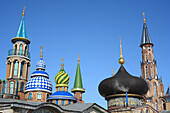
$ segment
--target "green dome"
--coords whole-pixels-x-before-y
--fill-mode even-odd
[[[69,75],[63,70],[65,69],[61,69],[59,73],[57,74],[55,78],[56,86],[56,87],[63,86],[67,86],[68,88],[69,79]]]

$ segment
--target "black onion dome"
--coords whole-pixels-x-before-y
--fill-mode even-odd
[[[127,92],[129,94],[135,94],[142,95],[146,94],[148,90],[148,86],[145,80],[141,78],[133,76],[128,73],[123,66],[122,64],[121,67],[120,67],[118,72],[112,77],[105,79],[100,83],[98,89],[100,94],[104,97],[106,97],[110,95],[119,94],[123,94]]]

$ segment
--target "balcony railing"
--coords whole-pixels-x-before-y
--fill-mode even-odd
[[[8,50],[8,56],[13,55],[17,55],[24,56],[30,58],[30,53],[27,51],[19,50],[12,49]]]

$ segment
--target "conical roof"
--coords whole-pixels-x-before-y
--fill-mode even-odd
[[[144,23],[143,26],[142,39],[141,40],[140,47],[142,47],[142,45],[146,44],[150,44],[154,45],[151,40],[151,38],[148,31],[146,23]]]
[[[79,58],[78,61],[78,62],[76,74],[74,85],[74,89],[73,87],[71,91],[74,92],[78,91],[83,92],[85,92],[85,89],[83,87],[81,74],[79,62]]]

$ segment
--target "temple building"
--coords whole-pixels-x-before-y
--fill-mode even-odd
[[[120,39],[120,57],[119,62],[121,65],[117,73],[114,76],[113,71],[111,77],[105,79],[100,83],[98,88],[100,95],[104,97],[107,102],[108,108],[106,109],[99,105],[95,103],[84,103],[86,102],[82,97],[83,93],[85,93],[85,87],[83,87],[83,83],[88,81],[83,81],[80,69],[80,64],[79,53],[78,56],[77,69],[75,74],[75,78],[74,85],[71,90],[72,93],[68,92],[70,78],[64,69],[63,58],[62,59],[61,68],[59,72],[55,75],[50,75],[55,77],[55,86],[56,90],[53,94],[52,90],[53,86],[49,79],[49,75],[46,71],[46,64],[43,59],[43,55],[42,46],[41,47],[40,58],[36,65],[36,71],[33,72],[29,79],[29,69],[31,65],[30,55],[29,51],[29,47],[30,41],[26,33],[25,18],[25,7],[22,14],[22,19],[17,33],[15,37],[10,40],[13,44],[13,48],[8,51],[7,61],[6,62],[7,66],[6,73],[6,79],[0,79],[0,113],[112,113],[110,112],[116,113],[120,112],[125,113],[158,113],[162,111],[166,111],[170,110],[170,98],[169,85],[165,95],[164,94],[164,88],[161,77],[157,76],[157,64],[154,58],[153,49],[153,44],[150,37],[144,18],[144,23],[143,27],[142,40],[140,46],[142,49],[142,59],[141,63],[142,77],[137,77],[132,75],[128,73],[123,65],[125,62],[122,55],[122,51],[121,36]]]

